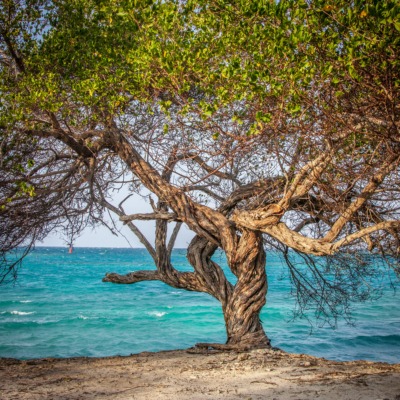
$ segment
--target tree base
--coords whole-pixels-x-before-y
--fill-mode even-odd
[[[194,348],[207,351],[217,350],[218,351],[246,351],[258,349],[271,349],[272,347],[268,339],[264,342],[255,344],[245,343],[230,344],[210,343],[197,343]]]

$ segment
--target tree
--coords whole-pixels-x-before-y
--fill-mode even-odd
[[[399,274],[400,229],[399,208],[400,137],[399,132],[399,5],[393,1],[337,1],[331,6],[322,1],[236,2],[221,0],[199,1],[64,1],[9,1],[1,5],[1,115],[2,163],[0,224],[3,232],[1,247],[5,266],[3,276],[15,269],[15,261],[8,259],[9,251],[26,242],[28,246],[60,225],[78,231],[88,224],[105,223],[104,212],[113,213],[135,233],[151,254],[156,267],[155,271],[136,271],[124,276],[111,273],[102,280],[117,283],[133,283],[146,280],[160,280],[174,287],[208,293],[221,302],[227,330],[227,344],[218,347],[265,347],[271,345],[258,316],[268,293],[264,252],[271,247],[283,252],[302,309],[315,302],[317,314],[335,316],[346,311],[351,298],[365,299],[371,294],[368,282],[383,262]],[[171,251],[182,222],[196,234],[187,251],[193,272],[181,272],[172,267]],[[152,211],[141,215],[128,210],[130,197],[115,205],[112,193],[124,184],[134,193],[145,188],[152,193]],[[153,247],[133,222],[137,220],[155,220],[156,239]],[[237,281],[232,284],[212,257],[217,249],[222,250]],[[168,241],[166,232],[170,222],[177,222]],[[300,257],[303,267],[295,263]]]

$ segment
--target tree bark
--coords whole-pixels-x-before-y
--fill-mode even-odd
[[[221,213],[201,204],[197,203],[192,200],[181,190],[169,183],[169,180],[166,174],[161,175],[148,163],[141,156],[138,152],[118,130],[110,130],[103,139],[114,152],[128,165],[130,169],[140,180],[144,186],[157,196],[159,200],[167,204],[169,208],[173,210],[179,220],[187,224],[192,231],[218,246],[227,247],[231,247],[235,239],[235,234],[232,228],[232,223]]]
[[[224,305],[231,294],[233,290],[233,286],[227,279],[221,267],[215,262],[211,258],[218,247],[207,240],[197,235],[192,240],[188,248],[187,258],[192,266],[199,281],[204,288],[204,291],[208,293],[214,297]]]
[[[267,291],[267,282],[265,270],[265,256],[261,233],[245,229],[241,230],[241,235],[236,234],[238,227],[223,214],[228,213],[229,207],[223,213],[194,202],[182,191],[170,184],[169,179],[173,167],[167,168],[161,175],[146,162],[124,137],[116,132],[109,132],[108,143],[148,189],[159,197],[157,212],[168,213],[171,208],[179,221],[184,222],[198,235],[192,242],[188,250],[188,258],[194,269],[194,273],[183,273],[173,269],[166,244],[167,220],[156,219],[156,239],[155,246],[157,270],[161,281],[175,287],[209,293],[221,302],[227,330],[227,347],[250,348],[270,347],[270,342],[264,331],[259,316],[261,309],[264,305]],[[225,251],[229,267],[238,279],[235,287],[228,282],[222,269],[210,258],[218,246]],[[174,165],[173,156],[169,164]]]
[[[265,263],[266,259],[261,234],[250,231],[243,230],[234,247],[226,250],[229,267],[238,279],[235,286],[228,282],[222,270],[210,259],[216,248],[204,239],[199,237],[194,238],[189,248],[188,259],[210,293],[221,302],[223,311],[227,335],[226,345],[201,343],[196,346],[205,348],[209,347],[221,350],[264,348],[270,347],[270,342],[262,326],[259,315],[266,301],[267,285],[267,279],[265,269]]]
[[[144,281],[161,280],[160,275],[157,271],[145,270],[137,271],[129,273],[125,275],[121,275],[114,273],[107,273],[102,281],[105,282],[109,282],[121,284],[131,284],[140,282]]]
[[[229,282],[220,266],[210,259],[217,247],[199,235],[192,240],[188,250],[188,259],[195,272],[178,272],[171,265],[162,244],[165,238],[165,233],[162,225],[166,221],[162,221],[158,228],[157,242],[158,258],[157,271],[137,271],[123,276],[116,274],[108,274],[102,281],[127,284],[148,280],[159,280],[177,288],[208,293],[220,301],[222,306],[227,334],[226,344],[199,344],[200,347],[209,347],[221,350],[264,348],[270,347],[270,341],[265,333],[259,316],[260,312],[266,301],[267,285],[267,279],[265,269],[265,252],[263,248],[261,235],[250,231],[243,231],[236,244],[227,255],[229,267],[237,277],[237,282],[235,286]]]
[[[227,345],[232,346],[255,348],[261,348],[270,347],[270,342],[262,326],[259,315],[262,308],[266,304],[267,284],[267,278],[265,268],[265,264],[266,258],[261,235],[262,234],[244,230],[236,248],[228,259],[231,269],[239,279],[223,308],[227,334]]]

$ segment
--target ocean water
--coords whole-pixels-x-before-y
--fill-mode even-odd
[[[152,261],[145,250],[135,249],[76,248],[72,255],[64,248],[36,248],[27,258],[14,285],[0,286],[0,357],[10,357],[24,359],[47,357],[61,357],[126,355],[139,352],[189,348],[198,342],[225,342],[226,336],[220,304],[209,295],[175,289],[159,282],[145,282],[132,285],[117,285],[100,281],[106,272],[117,272],[122,274],[139,269],[153,269]],[[286,278],[282,278],[283,264],[277,255],[269,253],[267,257],[269,284],[267,303],[262,312],[261,319],[273,345],[290,352],[306,353],[335,360],[349,360],[360,359],[391,362],[400,362],[400,319],[399,294],[388,288],[378,301],[354,305],[354,326],[340,320],[336,329],[328,327],[310,329],[309,323],[304,319],[291,320],[294,301],[290,296],[290,283]],[[180,270],[189,270],[184,250],[173,250],[173,265]],[[223,258],[219,258],[217,262],[224,263]]]

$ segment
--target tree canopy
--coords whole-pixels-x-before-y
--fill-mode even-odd
[[[11,250],[23,245],[29,246],[61,226],[76,234],[86,226],[105,223],[104,212],[113,213],[136,234],[152,256],[156,267],[155,271],[136,271],[126,276],[111,273],[104,280],[123,284],[156,279],[176,287],[209,293],[220,301],[224,312],[229,345],[265,345],[269,343],[258,317],[266,295],[265,248],[279,249],[286,260],[301,308],[317,303],[317,314],[334,316],[346,310],[351,298],[365,299],[369,293],[368,281],[383,262],[399,274],[400,236],[400,183],[399,86],[400,8],[397,1],[290,1],[211,0],[189,1],[84,1],[4,0],[0,6],[0,138],[1,142],[0,219],[3,279],[15,269],[16,261],[9,257]],[[171,251],[182,222],[196,234],[187,251],[193,272],[178,272],[171,263]],[[145,188],[152,193],[150,213],[136,214],[130,197],[116,204],[112,195],[124,185],[134,194]],[[210,258],[218,248],[225,252],[228,266],[238,279],[235,284],[228,281],[219,265]],[[156,241],[152,245],[133,222],[139,219],[156,221]],[[171,235],[167,234],[168,223],[176,223]]]

